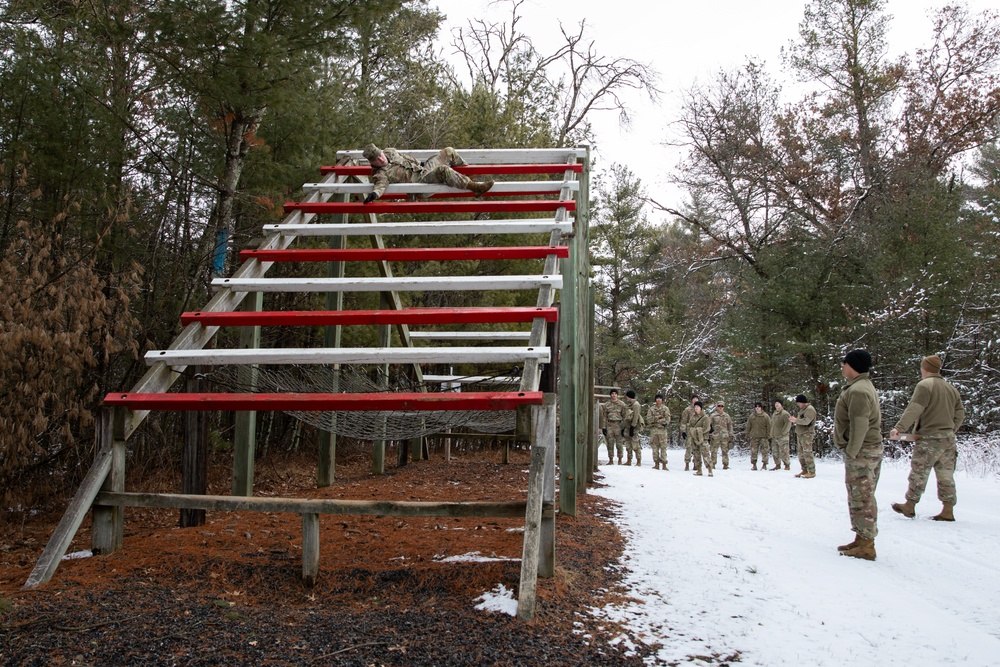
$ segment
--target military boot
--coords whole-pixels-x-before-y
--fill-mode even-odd
[[[781,468],[780,464],[777,464],[770,470],[775,471],[780,470]]]
[[[858,538],[858,545],[850,549],[842,551],[841,555],[873,561],[876,560],[876,552],[874,543],[874,539],[868,539]]]
[[[667,471],[668,469],[666,465],[666,463],[664,463],[662,467],[663,472],[664,471]]]
[[[487,180],[483,182],[472,182],[468,188],[477,196],[481,196],[492,188],[494,184],[494,180]]]
[[[859,542],[859,539],[856,534],[853,541],[847,544],[838,546],[837,549],[840,552],[848,551],[858,546]]]
[[[813,472],[806,472],[808,473],[803,473],[802,477],[807,479],[811,479],[816,477],[816,474]]]
[[[753,463],[752,466],[751,470],[756,470],[758,469],[756,463]]]
[[[622,465],[622,457],[618,457],[618,462],[617,460],[618,465]]]
[[[789,464],[785,464],[783,469],[787,471],[790,470],[790,466]]]
[[[659,462],[656,462],[653,467],[656,471],[657,470],[661,467],[660,466]]]
[[[613,465],[614,463],[614,459],[612,458],[608,460],[608,465]]]
[[[943,503],[943,507],[940,513],[930,518],[936,521],[943,521],[954,522],[955,518],[953,512],[954,505],[950,503]]]
[[[708,469],[708,475],[709,477],[713,477],[713,469],[714,468],[710,467]]]
[[[690,467],[690,464],[686,462],[685,465],[684,471],[689,471]]]
[[[908,518],[915,518],[915,503],[909,500],[904,503],[893,503],[891,506],[894,511]]]

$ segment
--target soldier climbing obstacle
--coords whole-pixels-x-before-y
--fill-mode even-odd
[[[423,163],[392,148],[380,149],[374,144],[370,144],[363,150],[363,156],[371,163],[372,173],[373,191],[365,197],[364,203],[368,204],[382,196],[389,184],[396,183],[406,183],[445,184],[451,187],[468,190],[480,196],[492,188],[494,181],[476,182],[466,176],[455,171],[452,167],[466,165],[464,159],[451,147],[444,148],[437,155],[430,158]]]

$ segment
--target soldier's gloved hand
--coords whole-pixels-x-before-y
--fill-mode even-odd
[[[376,194],[373,192],[368,194],[365,198],[363,202],[365,204],[369,204],[373,202],[376,198]]]
[[[625,428],[622,428],[621,431],[621,435],[622,437],[626,437],[626,433]]]
[[[688,439],[687,438],[687,434],[686,432],[682,432],[681,434],[681,438],[684,440]]]
[[[635,427],[633,426],[634,427],[629,427],[629,437],[634,437],[635,435]]]
[[[601,430],[606,439],[608,435],[608,433],[607,428],[602,428]]]

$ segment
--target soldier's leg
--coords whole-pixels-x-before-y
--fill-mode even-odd
[[[425,169],[419,177],[420,182],[431,184],[444,184],[454,188],[467,190],[471,189],[473,182],[470,178],[457,172],[449,166],[443,165],[439,165],[431,169]]]
[[[713,458],[713,453],[712,451],[714,448],[710,441],[705,441],[702,445],[702,454],[705,466],[708,470],[709,475],[711,475],[714,468],[716,467]]]
[[[779,451],[780,461],[787,470],[790,466],[790,445],[789,438],[786,436],[779,440]]]
[[[873,540],[877,535],[877,504],[875,498],[875,492],[881,468],[881,457],[867,457],[859,456],[855,459],[845,458],[845,479],[848,495],[849,511],[852,529],[862,540]]]
[[[750,458],[752,466],[755,467],[757,466],[757,460],[760,447],[758,439],[752,438],[750,441]]]
[[[610,429],[609,431],[609,435],[605,437],[605,442],[607,449],[609,461],[609,464],[613,463],[614,459],[614,446],[613,441],[610,435]]]
[[[943,450],[934,465],[934,469],[937,482],[937,490],[938,498],[943,504],[957,505],[957,492],[954,475],[957,459],[957,449],[954,436],[947,439],[942,439]]]
[[[641,465],[641,457],[642,453],[640,436],[637,432],[636,434],[630,437],[630,442],[635,458],[636,464],[637,466]]]
[[[711,466],[713,469],[717,466],[719,443],[717,439],[709,439],[709,447]]]
[[[930,439],[915,442],[911,458],[911,469],[908,479],[908,488],[905,496],[906,500],[915,504],[919,503],[927,484],[931,470],[938,455]]]
[[[721,453],[723,465],[724,468],[728,468],[729,464],[729,453],[731,445],[731,441],[729,439],[725,439],[721,441],[721,447],[722,451]]]

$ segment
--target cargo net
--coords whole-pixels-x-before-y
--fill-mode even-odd
[[[521,369],[517,368],[490,376],[476,376],[474,382],[464,382],[467,378],[457,377],[454,382],[414,383],[404,374],[385,374],[384,367],[349,366],[338,369],[325,366],[266,366],[253,369],[243,366],[223,366],[214,368],[203,376],[216,387],[238,393],[380,393],[430,391],[442,391],[442,386],[451,391],[518,391]],[[449,410],[427,411],[386,410],[365,412],[348,411],[320,412],[287,411],[290,415],[320,429],[343,436],[364,440],[400,440],[438,433],[457,428],[486,433],[499,433],[515,430],[516,413],[512,410]]]

